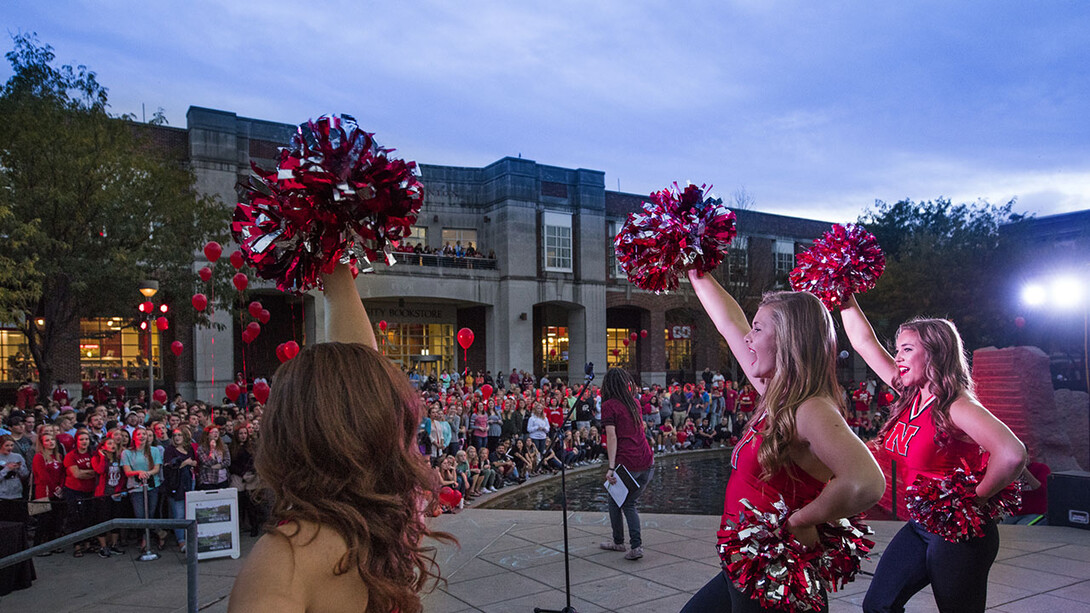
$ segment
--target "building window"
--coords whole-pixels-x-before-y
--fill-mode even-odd
[[[614,221],[609,221],[607,227],[608,232],[607,253],[607,267],[608,275],[613,278],[625,278],[626,274],[620,266],[616,253],[614,245],[614,241],[622,226],[622,222]]]
[[[415,247],[418,245],[422,247],[427,246],[427,228],[422,226],[411,226],[409,235],[403,238],[401,241],[402,246],[411,247]]]
[[[636,331],[626,328],[607,328],[607,363],[609,368],[616,367],[629,370],[635,370],[635,344],[630,341],[630,334]]]
[[[556,373],[567,373],[568,369],[569,349],[569,336],[567,327],[551,327],[542,327],[541,348],[541,357],[545,372],[549,374]]]
[[[793,241],[775,240],[774,245],[775,269],[777,275],[787,275],[795,266],[795,246]]]
[[[728,250],[728,259],[730,275],[732,279],[740,280],[745,279],[748,275],[749,266],[748,249],[748,241],[747,237],[741,236],[737,236],[732,242]]]
[[[453,324],[428,324],[396,323],[390,322],[385,333],[375,326],[375,333],[379,343],[380,351],[388,358],[406,369],[414,368],[423,375],[434,374],[437,378],[442,370],[452,370],[456,368],[454,348],[455,338]]]
[[[148,379],[148,332],[120,317],[81,319],[79,347],[81,380],[96,380],[101,373],[107,381],[120,380]],[[159,330],[152,323],[151,330],[151,358],[156,379],[162,380]]]
[[[559,272],[572,272],[573,268],[572,251],[572,226],[571,215],[546,212],[543,217],[543,262],[545,270]]]
[[[668,326],[665,331],[666,370],[676,370],[687,371],[692,370],[692,326],[687,324]]]
[[[477,229],[455,228],[442,228],[442,235],[443,249],[446,249],[448,245],[452,250],[456,250],[460,242],[462,250],[467,249],[471,246],[478,249],[477,240]]]
[[[22,382],[28,379],[37,379],[37,371],[25,336],[20,332],[6,329],[0,331],[0,381],[9,382]]]

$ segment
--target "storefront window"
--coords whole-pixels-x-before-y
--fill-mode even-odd
[[[22,382],[29,378],[37,380],[37,372],[25,336],[20,332],[12,330],[0,330],[0,381],[9,382]]]
[[[607,362],[609,367],[617,367],[630,370],[635,369],[635,344],[630,341],[630,334],[635,331],[627,328],[607,328]],[[627,345],[624,341],[629,341]]]
[[[666,328],[665,333],[666,370],[681,370],[685,371],[692,370],[692,327],[688,325],[674,325]]]
[[[541,359],[546,373],[568,373],[569,339],[567,327],[543,327],[542,331],[541,346]]]
[[[139,329],[139,325],[120,317],[104,318],[81,319],[79,347],[81,379],[86,380],[96,380],[101,373],[107,380],[123,380],[148,379],[148,331]],[[160,361],[161,354],[159,330],[152,324],[151,336],[152,362],[154,366],[156,379],[162,380]]]
[[[438,376],[442,370],[451,370],[455,369],[454,348],[454,326],[450,324],[430,324],[390,323],[385,333],[376,328],[376,336],[379,343],[379,348],[387,357],[407,370],[414,368],[423,375],[433,374]]]

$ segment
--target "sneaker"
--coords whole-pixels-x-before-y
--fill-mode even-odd
[[[643,557],[643,552],[642,547],[635,547],[630,550],[624,557],[628,560],[637,560]]]
[[[617,551],[625,551],[626,549],[625,544],[619,544],[611,542],[601,542],[599,546],[602,550]]]
[[[110,553],[114,555],[124,555],[125,551],[116,545],[112,545],[108,547]]]
[[[103,547],[98,550],[98,557],[106,559],[111,556],[109,548]]]

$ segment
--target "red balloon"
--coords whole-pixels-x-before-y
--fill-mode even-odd
[[[229,383],[225,388],[225,394],[231,402],[235,402],[241,393],[241,389],[238,385],[234,383]]]
[[[247,288],[248,284],[248,277],[243,273],[239,272],[234,275],[232,281],[237,290],[241,292]]]
[[[457,339],[460,346],[466,351],[472,344],[474,340],[474,332],[468,328],[461,328],[457,334]]]
[[[263,381],[259,381],[253,385],[253,392],[257,401],[263,404],[267,402],[270,392],[270,388],[268,384]]]
[[[288,359],[285,353],[285,345],[286,344],[282,343],[276,347],[276,355],[278,359],[281,363],[286,362]]]
[[[258,301],[252,301],[248,306],[248,312],[252,317],[257,318],[263,309],[263,305]]]
[[[222,253],[222,247],[218,242],[210,241],[204,247],[204,253],[206,257],[210,262],[215,263],[220,257]]]
[[[244,257],[241,251],[237,250],[231,253],[230,259],[230,263],[236,270],[240,270],[243,266],[245,264]]]
[[[252,329],[246,328],[241,334],[241,340],[248,345],[254,341],[257,335]]]
[[[182,354],[184,347],[182,342],[176,340],[171,343],[171,349],[172,353],[176,356],[180,356]]]
[[[1026,322],[1024,317],[1019,316],[1015,318],[1014,322],[1017,328],[1022,328],[1025,326]]]
[[[201,268],[198,272],[199,277],[202,281],[207,282],[212,278],[212,269],[206,266]]]
[[[271,318],[271,314],[268,310],[263,308],[257,316],[258,320],[263,324],[267,324]]]
[[[892,402],[894,398],[894,394],[890,392],[885,392],[884,396],[887,404]]]
[[[167,394],[165,390],[160,389],[156,389],[153,393],[153,400],[161,404],[165,404],[167,401]]]
[[[260,322],[252,321],[247,324],[246,329],[248,330],[252,330],[255,334],[261,332],[261,327]]]
[[[481,390],[483,400],[487,401],[492,395],[494,390],[493,386],[489,384],[485,384],[480,388]]]
[[[637,340],[638,336],[636,332],[632,332],[630,335],[630,340],[634,341]]]
[[[557,353],[555,349],[550,349],[549,354],[551,357],[555,357]]]
[[[138,310],[142,313],[151,313],[154,309],[153,303],[149,301],[145,301],[138,306]]]
[[[198,293],[192,296],[191,302],[194,308],[198,311],[204,311],[208,305],[208,301],[206,296],[202,293]]]
[[[156,319],[155,324],[160,331],[164,331],[168,329],[169,323],[166,317],[161,316]]]
[[[380,320],[378,324],[379,328],[382,332],[386,332],[388,328],[388,323],[384,320]]]
[[[614,357],[616,357],[619,355],[620,351],[619,349],[612,349],[611,352]]]
[[[642,329],[640,332],[640,336],[645,339],[648,335],[648,331],[646,329]]]
[[[284,352],[286,356],[289,360],[294,358],[298,353],[300,351],[300,347],[296,341],[292,340],[285,343],[284,348],[285,346]]]
[[[625,347],[629,346],[630,342],[628,339],[623,339],[622,342]]]

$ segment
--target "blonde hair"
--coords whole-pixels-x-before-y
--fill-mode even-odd
[[[943,447],[961,432],[950,418],[950,407],[958,397],[963,396],[975,401],[975,393],[967,356],[962,340],[954,323],[946,319],[928,318],[916,318],[901,325],[897,331],[897,336],[908,330],[916,332],[920,338],[920,349],[926,357],[925,380],[934,392],[935,401],[931,409],[932,421],[936,429],[935,442]],[[894,379],[893,386],[901,396],[890,409],[890,415],[878,435],[880,440],[884,439],[903,413],[911,407],[922,388],[918,387],[905,388],[899,377]]]
[[[758,407],[767,417],[761,430],[762,442],[758,451],[758,459],[762,469],[762,478],[766,480],[781,469],[791,466],[790,449],[797,439],[796,416],[798,408],[806,400],[816,397],[826,398],[835,403],[843,415],[843,391],[836,379],[836,336],[832,316],[817,297],[805,292],[774,292],[765,295],[760,305],[770,313],[770,326],[776,340],[775,371],[758,403]]]

